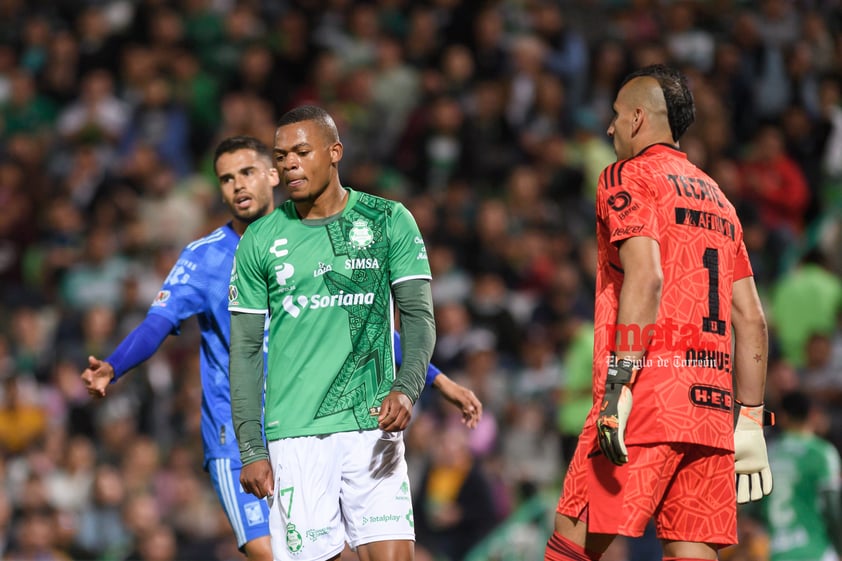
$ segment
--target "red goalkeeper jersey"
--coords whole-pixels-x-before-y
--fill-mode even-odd
[[[634,401],[625,436],[626,444],[661,442],[686,442],[733,450],[731,313],[732,283],[752,273],[735,209],[708,175],[688,161],[685,154],[670,146],[657,143],[630,159],[616,162],[604,170],[599,181],[597,199],[598,268],[595,308],[594,403],[601,402],[606,368],[617,332],[623,338],[617,350],[647,348],[633,390]],[[624,276],[617,247],[624,239],[641,235],[658,241],[664,280],[656,324],[641,329],[616,324],[619,296]],[[587,423],[594,424],[597,411],[594,407]]]

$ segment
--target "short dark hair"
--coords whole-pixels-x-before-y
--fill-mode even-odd
[[[304,105],[293,108],[282,115],[277,124],[278,127],[306,121],[313,121],[317,122],[327,138],[331,141],[335,142],[339,141],[339,134],[335,122],[329,113],[324,109],[320,107],[312,105]]]
[[[621,87],[633,79],[641,77],[651,77],[658,81],[664,96],[666,104],[669,124],[673,140],[677,142],[695,120],[695,108],[694,99],[688,85],[686,76],[674,68],[661,64],[656,64],[641,68],[627,75],[623,81]]]
[[[243,136],[234,136],[226,138],[219,143],[215,150],[214,154],[213,163],[215,167],[218,160],[222,155],[239,151],[240,150],[252,150],[260,156],[265,158],[272,162],[272,151],[267,145],[255,137],[242,135]]]
[[[807,419],[812,406],[810,397],[805,393],[799,390],[795,390],[784,394],[781,398],[780,406],[783,413],[796,422],[802,422]]]

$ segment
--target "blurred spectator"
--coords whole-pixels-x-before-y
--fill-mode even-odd
[[[510,412],[510,418],[507,423],[507,429],[502,436],[502,454],[506,480],[521,501],[531,498],[541,490],[548,488],[556,482],[561,470],[562,463],[558,440],[555,434],[552,419],[543,399],[533,397],[519,399]]]
[[[769,561],[781,561],[795,558],[834,559],[842,555],[842,507],[840,503],[840,484],[842,476],[839,452],[830,443],[815,435],[815,423],[818,412],[808,395],[800,392],[791,392],[783,396],[777,413],[778,425],[783,432],[769,446],[769,458],[775,482],[775,492],[761,501],[753,510],[764,523],[769,535]]]
[[[121,137],[129,117],[129,107],[116,96],[112,74],[99,67],[83,77],[80,84],[81,96],[66,106],[58,115],[57,130],[66,141],[84,141],[96,144],[115,145]]]
[[[162,162],[172,169],[179,178],[189,173],[194,163],[189,151],[190,125],[187,113],[182,105],[173,99],[171,85],[161,76],[155,76],[144,86],[140,103],[134,108],[124,135],[121,140],[120,153],[127,157],[140,146],[148,146],[153,148]]]
[[[75,435],[67,441],[63,456],[55,470],[47,475],[45,481],[46,490],[50,498],[51,505],[60,510],[78,513],[86,506],[92,489],[96,456],[94,446],[89,437],[81,435]]]
[[[25,70],[19,69],[10,76],[10,93],[7,101],[0,103],[0,139],[9,137],[19,132],[25,132],[42,136],[48,134],[48,128],[52,126],[55,120],[57,109],[54,103],[40,92],[31,73]]]
[[[31,446],[44,434],[47,427],[46,413],[37,401],[37,389],[31,380],[28,381],[19,375],[8,376],[3,380],[2,395],[2,404],[0,404],[0,449],[5,454],[14,455],[25,451]]]
[[[749,146],[747,155],[740,165],[741,195],[744,200],[756,206],[763,224],[769,233],[769,249],[773,259],[771,264],[774,275],[781,272],[783,254],[787,247],[791,247],[796,239],[803,231],[806,212],[810,202],[810,191],[804,175],[798,165],[785,151],[783,135],[780,129],[774,125],[764,125],[757,132]]]
[[[120,286],[128,271],[128,262],[119,252],[119,244],[111,231],[103,228],[94,228],[88,235],[86,248],[81,260],[71,265],[64,275],[61,290],[64,302],[72,309],[85,310],[98,305],[116,309],[120,298]]]
[[[417,498],[414,502],[413,511],[418,544],[441,560],[454,561],[463,559],[466,553],[484,537],[497,522],[490,514],[494,512],[490,485],[480,465],[473,456],[467,445],[467,435],[462,426],[447,427],[437,434],[428,463],[418,485]]]
[[[808,339],[814,333],[830,334],[836,329],[842,309],[842,280],[826,269],[824,259],[819,251],[811,251],[804,256],[798,266],[783,275],[775,285],[770,302],[771,324],[785,358],[796,367],[803,365],[805,360],[804,353]]]
[[[50,99],[55,103],[65,105],[75,99],[78,92],[79,82],[79,73],[78,69],[79,57],[79,45],[77,39],[69,29],[55,29],[51,35],[45,63],[38,77],[39,89]]]
[[[708,72],[713,65],[715,46],[714,36],[707,30],[697,25],[697,11],[700,7],[696,3],[687,1],[678,1],[670,4],[667,8],[665,22],[666,32],[664,40],[670,57],[676,64],[692,66],[702,72]]]
[[[139,537],[136,554],[131,554],[127,557],[127,561],[178,561],[178,545],[175,533],[172,528],[164,524],[160,524],[149,530]]]
[[[131,538],[121,519],[120,509],[125,497],[125,488],[118,470],[107,463],[97,466],[92,475],[93,477],[91,500],[79,513],[76,545],[81,556],[88,558],[120,558],[128,549]]]
[[[22,561],[71,561],[71,557],[59,549],[55,545],[56,534],[55,527],[56,512],[52,509],[30,511],[22,514],[14,529],[12,546],[10,547],[6,558]]]
[[[114,33],[103,5],[87,4],[76,15],[75,28],[79,41],[79,75],[84,75],[96,68],[103,68],[113,73],[117,70],[118,58],[120,50],[119,45],[120,41],[118,36]]]

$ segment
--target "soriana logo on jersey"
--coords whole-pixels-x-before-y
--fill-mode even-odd
[[[316,310],[340,307],[369,306],[373,304],[376,296],[373,292],[361,293],[355,293],[345,292],[340,290],[338,294],[328,295],[313,295],[309,296],[301,295],[297,296],[289,295],[285,296],[282,302],[283,309],[293,317],[296,318],[306,309]]]

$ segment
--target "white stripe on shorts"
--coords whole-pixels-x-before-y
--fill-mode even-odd
[[[238,545],[242,545],[246,542],[246,538],[244,526],[237,497],[239,482],[234,482],[232,475],[230,463],[230,459],[224,458],[211,460],[217,464],[217,471],[224,508],[234,531]]]

